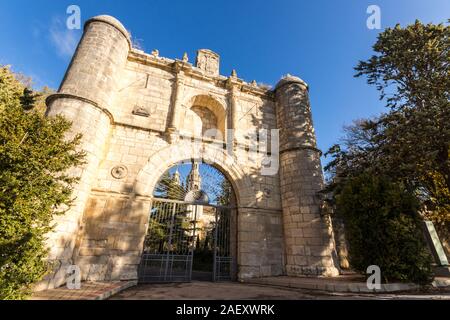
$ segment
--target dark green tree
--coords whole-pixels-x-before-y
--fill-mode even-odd
[[[415,197],[400,184],[394,182],[389,178],[385,176],[362,174],[356,177],[349,178],[344,186],[336,196],[336,202],[337,214],[345,219],[346,237],[350,245],[349,258],[352,268],[364,274],[368,266],[375,265],[380,267],[382,277],[385,282],[398,281],[413,281],[417,283],[427,283],[431,281],[431,256],[427,250],[425,241],[420,227],[421,219],[418,213],[419,204]]]
[[[372,148],[367,149],[373,157],[372,162],[377,169],[404,182],[410,188],[422,196],[434,221],[441,224],[450,222],[450,25],[423,24],[417,21],[412,25],[402,28],[398,25],[381,33],[373,48],[376,53],[367,61],[361,61],[356,68],[357,72],[356,76],[366,76],[369,84],[374,84],[381,93],[380,98],[386,100],[389,112],[362,128],[371,132]]]
[[[155,189],[155,195],[160,198],[163,198],[183,201],[187,191],[184,185],[179,183],[175,180],[174,175],[172,175],[167,171],[161,178],[158,182]]]
[[[18,81],[8,67],[2,66],[0,70],[0,299],[20,299],[26,297],[32,284],[41,279],[48,272],[49,265],[46,261],[47,251],[45,244],[46,234],[52,230],[52,219],[55,214],[64,214],[72,201],[72,187],[77,180],[68,174],[69,169],[82,163],[84,153],[76,150],[82,136],[78,135],[70,139],[66,139],[66,135],[71,126],[70,122],[59,116],[47,118],[40,112],[33,110],[33,104],[38,97],[33,91]]]
[[[442,24],[436,25],[430,24],[424,25],[417,21],[415,24],[402,28],[398,25],[381,33],[373,48],[376,54],[366,61],[359,61],[356,77],[366,76],[369,84],[375,85],[380,92],[380,98],[385,100],[389,111],[374,119],[365,119],[355,122],[353,126],[346,128],[346,135],[342,144],[332,147],[328,152],[334,158],[326,168],[333,178],[337,172],[343,178],[364,172],[382,173],[401,181],[408,189],[417,194],[428,217],[438,224],[444,225],[450,222],[450,66],[450,27]]]
[[[217,200],[216,200],[219,205],[226,206],[230,205],[230,203],[232,199],[232,192],[233,194],[231,183],[225,178],[224,177],[220,184],[219,195],[218,193]]]
[[[419,205],[419,214],[434,221],[442,231],[449,231],[450,215],[450,88],[450,27],[446,25],[423,24],[417,21],[412,25],[403,28],[398,25],[379,34],[377,41],[373,47],[375,54],[366,61],[360,61],[356,68],[356,77],[365,76],[369,84],[374,85],[380,92],[380,99],[385,100],[388,111],[375,118],[355,121],[351,126],[345,128],[345,135],[341,142],[328,150],[327,155],[332,155],[332,160],[325,168],[328,174],[329,180],[327,191],[332,191],[335,200],[344,193],[350,183],[362,176],[376,177],[389,177],[392,183],[402,186],[402,191],[414,197]],[[336,212],[342,211],[343,202],[336,202]],[[372,201],[385,201],[374,193]],[[409,222],[402,220],[406,225],[400,229],[406,232]],[[399,243],[399,246],[405,246],[409,243]]]

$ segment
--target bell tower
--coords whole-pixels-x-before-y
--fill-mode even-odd
[[[200,190],[201,188],[201,179],[199,170],[199,166],[198,162],[194,161],[193,160],[191,170],[187,178],[187,183],[188,191],[195,190]]]

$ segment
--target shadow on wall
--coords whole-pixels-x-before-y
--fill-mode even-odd
[[[74,263],[80,267],[83,280],[107,280],[118,279],[123,280],[136,279],[136,266],[139,262],[147,224],[148,214],[150,209],[151,199],[130,194],[128,190],[123,190],[123,193],[109,193],[92,191],[83,214],[82,225],[74,252]]]
[[[148,217],[151,207],[151,197],[136,194],[137,179],[132,189],[124,187],[121,192],[115,193],[102,190],[92,190],[82,218],[82,228],[79,233],[74,253],[74,263],[80,267],[83,280],[124,280],[137,279],[137,272],[148,224]],[[238,278],[244,278],[277,275],[283,274],[283,241],[281,211],[276,209],[270,210],[259,207],[257,202],[250,203],[242,197],[250,190],[241,190],[250,183],[251,192],[254,198],[254,188],[257,184],[258,169],[253,169],[241,178],[246,181],[233,180],[230,174],[217,163],[213,165],[219,168],[232,183],[238,201],[237,234],[237,250]],[[175,164],[187,159],[181,159],[167,166],[166,170]]]

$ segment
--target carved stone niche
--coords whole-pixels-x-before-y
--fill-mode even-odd
[[[150,112],[144,107],[143,106],[135,105],[133,109],[132,114],[145,117],[149,117],[150,116]]]
[[[219,76],[220,56],[216,53],[208,49],[201,49],[197,51],[196,63],[196,67],[202,70],[206,74],[210,76]]]

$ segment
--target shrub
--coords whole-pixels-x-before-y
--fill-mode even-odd
[[[83,153],[75,150],[82,136],[77,135],[72,139],[64,139],[71,125],[68,121],[61,117],[46,118],[42,113],[34,110],[33,106],[36,96],[30,89],[24,87],[7,67],[0,67],[0,299],[24,299],[30,291],[31,285],[42,278],[47,271],[49,265],[46,261],[47,251],[45,244],[45,235],[52,230],[51,222],[54,214],[61,214],[71,203],[72,186],[77,180],[67,174],[67,169],[82,163]]]
[[[393,182],[387,177],[364,174],[356,177],[349,178],[336,196],[336,213],[342,216],[345,222],[347,239],[349,243],[349,256],[351,267],[364,274],[369,265],[377,265],[381,268],[382,278],[385,282],[398,281],[404,282],[409,281],[417,283],[427,283],[431,281],[431,256],[428,252],[421,228],[421,219],[418,213],[419,205],[414,195],[405,190],[403,186]]]

